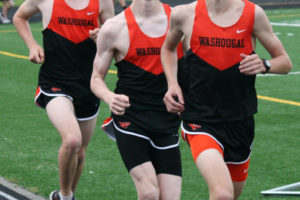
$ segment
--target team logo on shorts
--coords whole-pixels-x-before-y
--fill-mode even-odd
[[[54,92],[60,92],[62,90],[59,88],[53,87],[50,89]]]
[[[129,128],[127,127],[131,125],[131,122],[118,122],[121,127],[124,128]]]
[[[201,128],[201,126],[197,124],[195,124],[189,123],[188,125],[190,126],[192,130],[195,130]]]

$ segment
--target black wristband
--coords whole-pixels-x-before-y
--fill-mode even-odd
[[[271,67],[270,61],[265,59],[262,59],[264,67],[265,67],[266,71],[264,72],[261,73],[264,74],[268,73]]]

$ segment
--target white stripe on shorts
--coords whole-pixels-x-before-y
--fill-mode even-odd
[[[179,145],[179,136],[178,138],[178,142],[175,144],[163,147],[162,147],[155,145],[153,141],[148,137],[143,135],[128,131],[123,130],[118,127],[117,126],[113,120],[113,123],[115,127],[118,131],[128,135],[130,135],[142,138],[148,140],[153,147],[157,149],[162,150],[170,149],[176,147],[180,146]]]

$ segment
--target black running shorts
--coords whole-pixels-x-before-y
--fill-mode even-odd
[[[246,162],[249,158],[251,153],[254,136],[254,117],[249,117],[248,119],[240,121],[228,123],[229,122],[223,123],[212,123],[190,122],[183,122],[181,127],[184,139],[188,139],[184,136],[187,134],[196,135],[206,135],[210,137],[218,143],[222,149],[224,153],[224,159],[227,164],[238,164]]]
[[[121,122],[119,121],[114,121],[115,134],[117,143],[121,156],[126,167],[129,171],[133,168],[148,161],[152,162],[157,174],[163,173],[175,175],[182,176],[182,172],[180,152],[179,147],[179,139],[178,132],[168,133],[157,133],[146,130],[143,129],[130,122],[126,121]]]
[[[91,92],[87,92],[86,90],[81,90],[81,88],[78,88],[77,92],[75,93],[67,89],[60,87],[39,86],[37,89],[35,99],[35,103],[39,106],[46,109],[46,105],[54,98],[59,96],[63,96],[69,98],[73,103],[75,111],[76,116],[79,121],[84,121],[92,119],[97,116],[98,112],[99,112],[100,100],[94,96]]]

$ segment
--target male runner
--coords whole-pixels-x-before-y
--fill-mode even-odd
[[[113,125],[116,139],[119,150],[124,163],[130,174],[136,187],[138,199],[143,200],[149,199],[153,200],[180,199],[181,187],[181,166],[178,131],[180,121],[177,114],[168,113],[164,104],[163,99],[164,94],[167,90],[166,81],[160,59],[160,50],[166,36],[171,8],[167,5],[163,4],[158,0],[133,0],[131,6],[115,17],[107,21],[102,28],[98,36],[97,46],[97,50],[91,82],[92,91],[100,98],[109,105],[112,115],[112,120],[107,122],[103,127]],[[115,58],[118,69],[118,81],[114,92],[110,91],[107,87],[104,80],[113,58]]]
[[[85,155],[86,149],[93,133],[99,108],[99,100],[90,90],[90,79],[92,71],[93,62],[96,51],[96,46],[93,40],[88,37],[91,30],[92,35],[96,34],[100,24],[102,24],[114,14],[113,5],[111,0],[26,0],[18,9],[13,19],[15,25],[18,32],[28,47],[30,52],[30,61],[34,63],[43,63],[39,75],[39,81],[35,99],[35,103],[39,106],[46,109],[48,117],[61,136],[62,142],[58,154],[60,185],[60,191],[55,190],[50,195],[50,200],[68,200],[75,199],[74,194],[83,169]],[[42,13],[43,21],[43,35],[44,49],[35,41],[32,35],[28,21],[32,15],[40,11]]]
[[[169,112],[176,113],[180,112],[183,120],[182,129],[183,135],[190,147],[196,165],[206,181],[209,189],[210,199],[237,199],[242,192],[248,173],[249,162],[254,136],[254,120],[253,116],[257,111],[257,100],[255,88],[255,75],[261,73],[273,73],[284,74],[290,71],[292,64],[283,46],[275,34],[262,8],[246,0],[199,0],[190,4],[179,6],[172,11],[170,27],[161,55],[164,70],[168,83],[168,91],[165,96],[164,100]],[[177,63],[175,58],[176,54],[175,48],[183,36],[189,49],[186,55],[186,80],[183,93],[176,80]],[[263,60],[254,52],[256,39],[257,38],[273,58],[269,60]],[[178,98],[177,102],[174,97]]]

